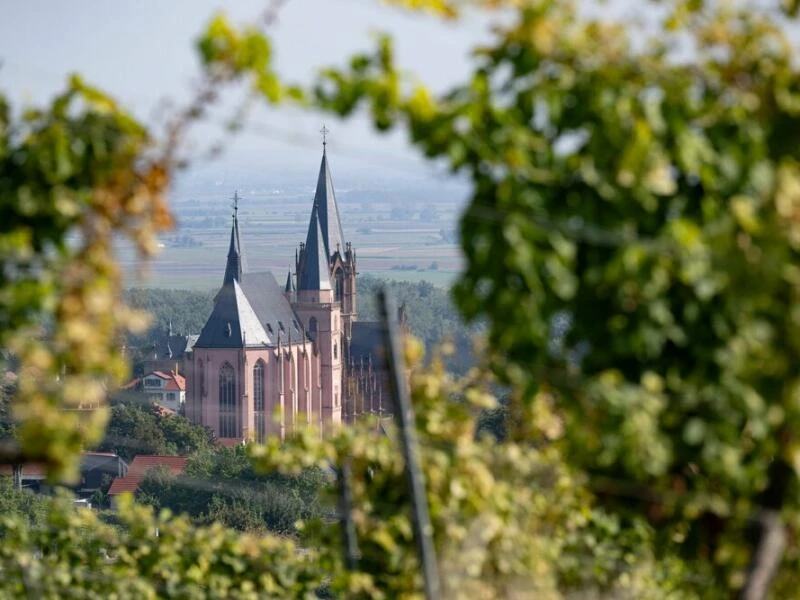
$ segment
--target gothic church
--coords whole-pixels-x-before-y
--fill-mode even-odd
[[[235,204],[226,266],[221,290],[217,293],[212,312],[186,359],[186,416],[194,422],[212,428],[221,443],[230,444],[248,440],[262,441],[269,436],[285,437],[297,426],[313,424],[325,432],[354,416],[358,405],[362,411],[380,405],[381,385],[376,385],[371,366],[377,343],[377,323],[357,322],[356,283],[356,254],[350,243],[345,242],[324,143],[323,152],[305,244],[301,243],[295,258],[295,278],[290,271],[282,287],[271,273],[247,269]],[[366,358],[367,376],[363,373]]]

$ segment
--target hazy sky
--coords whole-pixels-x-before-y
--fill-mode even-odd
[[[222,8],[237,23],[254,20],[266,6],[265,0],[240,0],[224,3],[219,0],[23,0],[5,4],[0,25],[0,88],[16,102],[40,104],[62,88],[68,72],[80,72],[88,81],[108,91],[147,122],[153,122],[162,98],[185,102],[199,73],[192,42],[211,16]],[[291,80],[308,81],[318,67],[341,63],[355,51],[372,48],[371,32],[388,31],[395,34],[399,62],[435,89],[442,89],[470,72],[469,49],[489,36],[489,22],[479,15],[452,24],[382,6],[378,0],[289,0],[280,10],[278,23],[272,28],[276,63],[281,74]],[[320,115],[291,110],[257,109],[251,118],[257,133],[243,134],[228,143],[226,153],[212,165],[202,166],[202,171],[233,180],[255,172],[271,173],[292,167],[316,169],[320,128],[324,119],[331,131],[329,148],[335,168],[344,175],[385,170],[397,176],[414,175],[421,163],[406,144],[404,134],[376,135],[362,119],[345,123]],[[201,142],[215,135],[204,128],[196,133]]]

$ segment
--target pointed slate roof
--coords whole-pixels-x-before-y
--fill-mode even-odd
[[[287,274],[287,278],[285,286],[285,291],[288,292],[294,292],[295,290],[295,286],[294,282],[292,278],[291,272],[290,270]]]
[[[325,146],[323,146],[323,151],[314,200],[314,206],[318,211],[318,217],[327,254],[330,258],[338,249],[341,254],[345,248],[344,239],[330,169],[328,164]]]
[[[299,275],[297,286],[299,290],[331,290],[331,286],[329,274],[329,260],[327,256],[316,203],[313,208],[305,245],[305,254],[302,271]]]
[[[238,194],[234,195],[234,209],[231,233],[223,284],[228,284],[234,281],[241,281],[242,275],[246,270],[246,264],[240,240],[238,221]]]
[[[240,348],[244,346],[265,345],[272,345],[272,341],[237,280],[225,284],[216,296],[213,310],[194,346],[198,348]]]

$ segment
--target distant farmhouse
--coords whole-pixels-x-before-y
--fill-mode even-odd
[[[301,243],[295,257],[294,275],[290,270],[282,286],[271,273],[248,268],[239,228],[238,198],[235,194],[230,241],[222,286],[216,296],[213,310],[197,339],[174,340],[181,350],[186,380],[186,416],[194,422],[211,428],[221,443],[231,444],[249,440],[262,441],[271,435],[283,438],[298,426],[312,424],[326,431],[365,412],[383,412],[387,401],[380,350],[381,337],[378,323],[357,321],[357,251],[347,242],[342,228],[324,141],[323,152],[305,243]],[[160,358],[175,352],[172,348],[154,354]]]

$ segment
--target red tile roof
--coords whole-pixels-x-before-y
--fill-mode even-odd
[[[185,379],[182,375],[174,374],[167,382],[165,389],[169,391],[185,391],[186,388]]]
[[[125,492],[134,492],[136,491],[150,469],[158,467],[165,467],[174,475],[180,474],[185,470],[188,458],[184,457],[152,455],[138,455],[133,459],[125,476],[114,480],[108,492],[109,497],[115,495]]]
[[[40,463],[24,463],[22,466],[23,479],[37,479],[46,477],[47,473],[47,465]],[[13,476],[13,466],[9,464],[0,465],[0,475],[7,476]]]
[[[154,376],[167,381],[162,389],[169,391],[185,391],[186,387],[185,378],[177,372],[166,372],[157,370],[145,374],[144,376],[136,378],[122,386],[122,389],[138,389],[142,387],[145,378]]]
[[[42,463],[23,463],[22,467],[23,479],[42,479],[46,477],[48,472],[48,468],[46,464]],[[90,451],[81,454],[84,463],[87,458],[101,457],[114,458],[118,458],[116,454],[112,452]],[[0,464],[0,476],[13,476],[13,466],[9,464]]]

